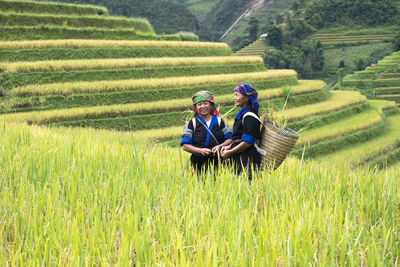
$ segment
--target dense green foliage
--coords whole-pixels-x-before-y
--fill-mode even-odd
[[[322,70],[324,65],[324,61],[323,48],[320,42],[316,43],[305,43],[298,47],[293,47],[286,45],[284,45],[282,50],[272,51],[267,51],[264,55],[264,62],[267,67],[277,69],[286,68],[290,68],[295,70],[299,74],[301,78],[310,78],[314,72],[318,72]]]
[[[326,26],[349,24],[355,24],[376,25],[388,23],[393,23],[397,21],[396,15],[398,15],[398,11],[397,8],[392,0],[367,0],[363,1],[353,0],[307,0],[303,2],[304,14],[304,18],[308,24],[318,28]]]
[[[250,1],[246,0],[219,0],[215,6],[207,16],[207,24],[213,31],[218,33],[218,37],[222,36],[223,31],[228,29],[228,27],[232,25],[238,16],[246,9],[246,5]]]

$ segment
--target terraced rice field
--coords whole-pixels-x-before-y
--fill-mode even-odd
[[[108,12],[106,8],[87,5],[73,5],[53,3],[44,3],[32,1],[3,1],[0,1],[0,40],[37,40],[60,39],[105,39],[128,40],[198,40],[197,35],[181,33],[157,36],[147,20],[139,18],[126,18],[122,17],[108,16]]]
[[[374,43],[381,42],[392,39],[394,36],[394,34],[349,34],[334,33],[330,34],[319,34],[313,35],[310,39],[315,41],[319,41],[323,44],[326,45],[347,44],[356,43],[354,44],[369,43]]]
[[[265,52],[266,51],[271,51],[276,50],[272,47],[268,47],[263,40],[257,40],[252,43],[236,52],[235,55],[240,56],[262,56]]]
[[[399,98],[400,90],[400,52],[395,52],[392,54],[379,61],[375,67],[369,67],[365,70],[357,72],[351,75],[346,76],[343,82],[343,87],[356,87],[371,99],[377,99],[393,101],[400,103],[400,96]]]
[[[36,2],[0,1],[0,17],[9,19],[10,26],[0,25],[0,266],[46,265],[201,266],[301,266],[308,265],[393,266],[399,261],[399,216],[399,188],[399,112],[394,101],[368,100],[363,89],[331,91],[322,80],[298,80],[294,70],[267,70],[259,57],[234,56],[226,44],[198,42],[189,35],[158,36],[134,30],[111,29],[119,23],[129,25],[140,20],[125,20],[108,16],[91,20],[97,7]],[[233,89],[237,82],[250,82],[258,90],[262,113],[269,109],[286,118],[288,127],[300,132],[301,137],[292,154],[277,171],[260,171],[258,178],[249,183],[245,175],[237,176],[227,167],[200,177],[190,172],[188,155],[177,148],[183,126],[192,116],[191,96],[197,91],[207,89],[213,92],[220,112],[229,125],[233,125]],[[354,73],[353,84],[367,84],[381,96],[395,95],[399,87],[396,66],[399,55],[395,54],[379,67],[362,74]],[[67,18],[68,23],[93,23],[93,27],[60,27],[58,18]],[[38,27],[39,21],[51,24]]]
[[[322,161],[330,164],[334,163],[340,165],[346,165],[350,163],[355,166],[363,164],[367,164],[368,162],[383,156],[390,151],[400,148],[400,138],[399,134],[398,129],[400,129],[400,116],[398,113],[393,115],[385,117],[385,126],[382,126],[380,130],[381,131],[380,135],[366,143],[358,144],[344,149],[334,153],[323,156],[317,158]]]

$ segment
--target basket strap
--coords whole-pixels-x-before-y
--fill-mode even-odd
[[[255,118],[262,123],[258,116],[254,113],[252,112],[247,112],[243,115],[242,120],[242,124],[244,123],[244,119],[246,116],[250,116]]]
[[[263,124],[259,118],[255,113],[251,112],[247,112],[243,115],[242,120],[242,124],[244,123],[244,119],[246,116],[250,116],[253,117],[259,121],[260,121],[261,124]],[[266,151],[257,145],[257,143],[254,144],[254,145],[256,149],[261,155],[265,156],[267,155],[267,151]]]

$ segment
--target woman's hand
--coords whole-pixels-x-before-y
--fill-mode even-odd
[[[221,150],[221,157],[225,160],[231,157],[233,153],[232,152],[229,148],[227,149]]]
[[[229,150],[231,147],[231,143],[230,145],[224,146],[221,147],[220,152],[222,154],[223,154],[225,150]]]
[[[211,149],[207,148],[202,148],[200,152],[201,155],[204,156],[208,156],[212,154],[213,153]]]
[[[220,145],[214,146],[212,149],[213,154],[221,153],[220,152],[220,151],[222,147],[221,143]]]

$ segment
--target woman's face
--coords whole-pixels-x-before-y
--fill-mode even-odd
[[[207,101],[200,101],[202,102],[198,102],[195,106],[198,114],[203,117],[208,115],[211,114],[211,103]]]
[[[238,92],[234,92],[234,102],[235,106],[241,107],[242,108],[246,106],[247,106],[249,97],[243,94]]]

